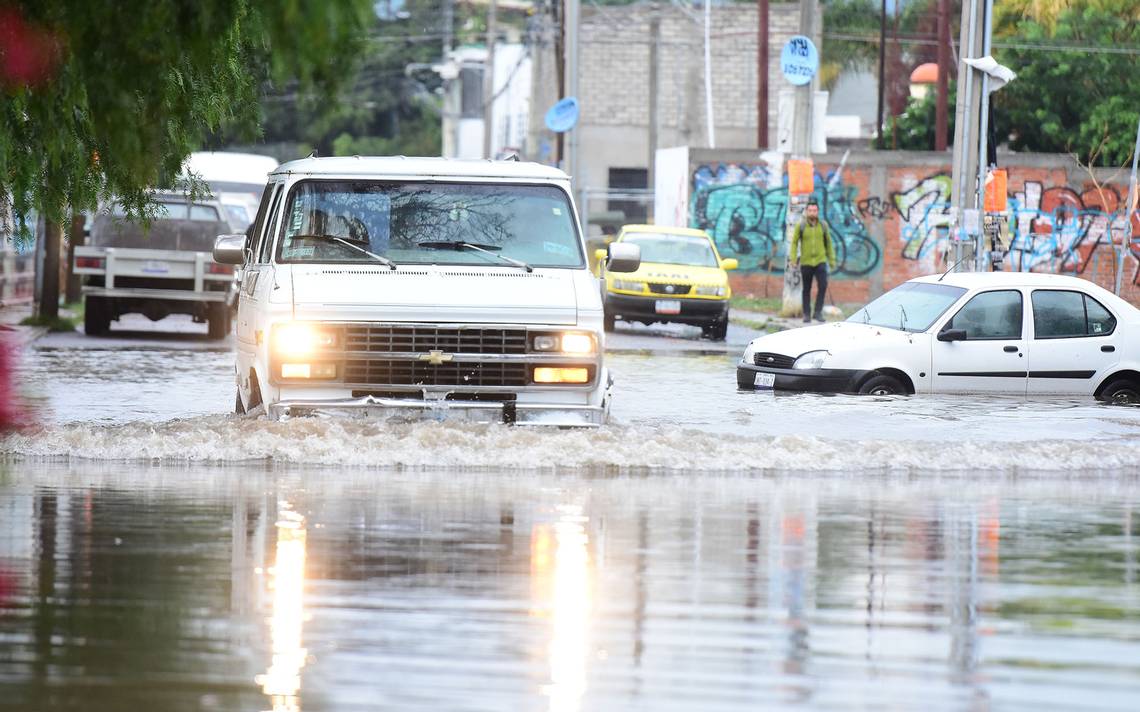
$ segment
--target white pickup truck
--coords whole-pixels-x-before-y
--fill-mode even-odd
[[[120,209],[115,205],[95,216],[86,245],[75,247],[73,271],[83,279],[82,293],[85,299],[85,333],[91,337],[105,334],[114,320],[127,313],[140,313],[154,321],[179,313],[191,315],[195,321],[208,323],[209,338],[222,339],[231,329],[231,313],[226,303],[233,277],[233,266],[215,263],[210,249],[218,234],[233,231],[221,205],[215,201],[190,201],[179,195],[162,195],[156,197],[162,217],[152,221],[149,228],[127,220]]]
[[[305,159],[284,164],[272,172],[250,235],[220,236],[213,251],[218,262],[244,266],[236,329],[236,412],[263,412],[273,419],[324,413],[451,418],[491,422],[593,425],[606,421],[612,381],[604,362],[603,309],[597,279],[590,271],[567,175],[557,169],[522,162],[349,157]],[[635,271],[641,258],[637,246],[614,244],[606,260],[609,271]]]

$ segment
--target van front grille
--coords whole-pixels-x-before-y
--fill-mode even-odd
[[[437,365],[419,361],[379,359],[351,359],[344,362],[344,379],[347,383],[363,385],[436,386],[476,387],[526,387],[529,383],[527,363],[454,362]]]
[[[515,354],[525,354],[527,350],[527,333],[525,329],[510,329],[477,327],[461,328],[449,328],[425,326],[362,325],[350,325],[345,328],[345,350],[351,352],[384,352],[427,353],[433,351],[490,355]]]

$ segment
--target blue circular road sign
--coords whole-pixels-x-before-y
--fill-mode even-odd
[[[810,83],[819,68],[819,57],[817,49],[811,39],[801,34],[790,38],[783,48],[781,55],[781,69],[784,76],[791,84],[801,86]]]
[[[550,131],[558,133],[569,131],[575,126],[579,116],[579,103],[575,97],[569,97],[560,101],[548,110],[545,116],[545,125]]]

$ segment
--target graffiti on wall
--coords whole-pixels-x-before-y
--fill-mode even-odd
[[[782,176],[773,181],[767,165],[716,164],[697,167],[692,178],[690,225],[710,232],[723,256],[738,258],[741,270],[782,274],[790,238],[785,226],[788,204],[787,182]],[[881,267],[881,250],[870,236],[855,202],[856,188],[843,183],[831,174],[824,176],[816,174],[814,196],[820,206],[820,214],[830,228],[834,241],[838,265],[834,277],[856,278],[866,276]]]
[[[1122,234],[1125,227],[1122,196],[1113,185],[1079,191],[1067,186],[1044,187],[1040,182],[1026,181],[1022,190],[1009,194],[1009,261],[1012,270],[1081,274],[1097,256],[1098,248],[1112,249],[1114,235]],[[940,172],[923,179],[907,190],[893,193],[890,201],[900,217],[900,236],[902,243],[902,255],[905,259],[926,262],[930,268],[945,264],[945,254],[949,247],[949,229],[951,177]],[[1140,256],[1140,240],[1130,245],[1134,256]]]

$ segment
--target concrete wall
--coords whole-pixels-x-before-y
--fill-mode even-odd
[[[948,238],[937,226],[950,208],[950,155],[930,152],[870,152],[851,155],[837,176],[841,155],[816,156],[815,196],[837,242],[840,264],[832,281],[835,302],[864,302],[910,278],[947,269]],[[1124,205],[1127,198],[1127,176],[1111,169],[1090,174],[1066,155],[1001,155],[1000,162],[1007,170],[1012,243],[1005,269],[1069,274],[1087,278],[1111,290],[1115,277],[1118,249],[1126,229]],[[688,225],[709,230],[724,255],[738,258],[742,269],[733,276],[734,289],[741,293],[780,295],[786,250],[784,224],[787,196],[783,172],[760,160],[755,151],[717,151],[690,149],[684,207],[673,212],[688,215]],[[1125,260],[1123,297],[1140,306],[1140,220],[1133,221],[1137,235]]]
[[[649,80],[649,10],[648,6],[583,7],[581,32],[581,73],[579,81],[582,112],[580,127],[580,185],[593,188],[607,187],[609,168],[648,168]],[[717,146],[749,148],[756,146],[757,106],[757,9],[755,4],[714,5],[711,12],[714,122]],[[700,8],[686,12],[677,6],[661,6],[661,41],[659,47],[659,147],[686,145],[707,146],[705,111],[703,21]],[[769,136],[775,145],[777,91],[786,84],[780,74],[779,53],[798,25],[798,4],[772,3],[770,7]]]

